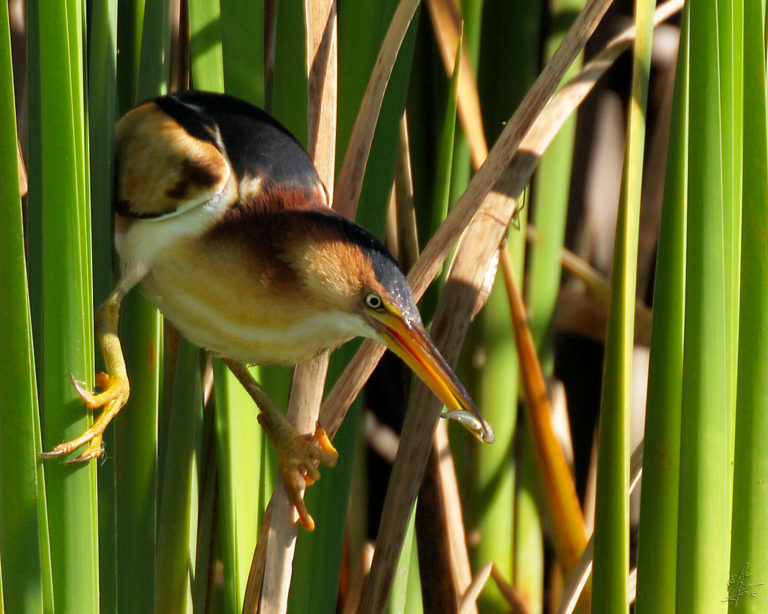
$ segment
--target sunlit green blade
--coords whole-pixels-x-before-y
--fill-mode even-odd
[[[271,493],[272,473],[265,459],[265,437],[256,419],[258,411],[243,388],[220,362],[215,361],[215,431],[218,478],[217,496],[219,537],[223,564],[223,601],[227,611],[240,611],[252,556],[258,533],[260,517]],[[262,40],[262,4],[241,6],[230,3],[219,4],[219,0],[199,0],[189,5],[191,45],[192,49],[192,81],[195,88],[224,92],[226,75],[227,91],[258,103],[262,102],[263,80],[262,63],[248,63],[263,53],[256,48]],[[229,75],[233,75],[235,91],[231,89]],[[206,493],[201,493],[201,507]]]
[[[259,106],[264,107],[264,0],[228,0],[221,5],[222,30],[225,34],[222,44],[224,75],[227,93],[247,100]]]
[[[632,86],[629,105],[626,150],[612,270],[611,301],[607,332],[599,430],[595,515],[592,614],[628,612],[629,532],[629,445],[632,386],[632,364],[638,240],[645,133],[645,121],[651,55],[653,2],[648,0],[635,0],[635,20],[637,27],[632,66]]]
[[[98,306],[112,288],[112,214],[113,128],[116,118],[116,90],[117,30],[117,0],[99,0],[93,4],[90,28],[91,36],[89,60],[89,95],[88,106],[92,208],[93,246],[94,308]]]
[[[219,0],[190,0],[188,4],[189,18],[192,83],[195,88],[208,91],[224,92],[224,79],[222,41],[222,24]]]
[[[470,448],[477,461],[473,471],[473,494],[470,507],[474,522],[482,537],[472,552],[473,570],[477,570],[492,560],[503,577],[511,579],[515,571],[515,506],[516,470],[515,456],[511,453],[517,427],[518,356],[510,326],[509,304],[503,283],[495,286],[474,327],[474,336],[478,337],[476,351],[485,358],[478,372],[473,373],[475,399],[485,418],[494,428],[496,442],[490,446],[469,442],[463,432],[452,439],[458,459],[460,446]],[[540,33],[538,27],[518,31],[511,51],[507,28],[497,24],[512,25],[507,19],[514,20],[519,24],[538,24],[542,13],[541,3],[490,3],[483,7],[472,1],[465,6],[465,28],[468,53],[477,67],[479,61],[478,83],[492,74],[503,54],[515,53],[518,75],[514,81],[501,77],[498,84],[502,92],[487,90],[479,83],[482,105],[492,117],[498,112],[509,116],[511,108],[534,79],[539,62],[539,45]],[[454,165],[453,194],[460,194],[470,177],[470,157],[462,137],[457,140]],[[510,229],[509,240],[518,279],[522,279],[524,258],[524,219],[519,225]],[[501,612],[509,607],[494,583],[489,583],[478,600],[483,612]],[[498,125],[489,121],[489,139],[496,138]],[[482,23],[476,23],[482,9]]]
[[[286,126],[303,145],[307,146],[307,104],[308,98],[305,54],[304,17],[304,4],[302,0],[289,0],[276,3],[275,64],[269,89],[270,95],[266,102],[267,110]]]
[[[416,511],[416,507],[414,506],[408,526],[400,556],[395,573],[387,610],[387,614],[398,614],[409,611],[416,611],[412,604],[408,604],[408,586],[411,581],[411,574],[419,575],[418,558],[411,555],[416,551],[416,535],[414,526]],[[415,561],[415,565],[411,564]]]
[[[527,300],[530,314],[530,325],[545,373],[551,373],[554,359],[553,339],[554,331],[554,310],[559,290],[561,273],[560,252],[564,240],[576,123],[576,116],[567,120],[539,162],[534,178],[534,200],[532,219],[538,237],[531,247]],[[551,24],[554,29],[549,35],[546,54],[548,60],[559,45],[574,15],[584,6],[584,0],[552,0],[550,4]],[[571,66],[564,79],[570,79],[582,64],[578,59]]]
[[[116,115],[117,0],[100,0],[94,3],[91,10],[88,97],[92,207],[93,295],[94,309],[109,293],[112,286],[112,213],[113,127]],[[115,448],[114,428],[110,428],[104,434],[104,447],[110,452],[98,467],[99,517],[99,578],[101,611],[117,610],[117,574],[118,566],[115,515],[115,458],[111,453]],[[97,368],[104,370],[103,361],[97,356]]]
[[[465,167],[469,168],[470,161],[468,147],[455,140],[457,120],[459,64],[462,42],[461,38],[454,57],[454,69],[448,89],[442,122],[435,126],[439,133],[436,145],[436,163],[434,171],[434,193],[432,202],[419,203],[417,219],[422,221],[426,235],[422,239],[422,243],[434,234],[447,215],[450,203],[450,193],[453,181],[452,172],[461,165],[454,164],[454,154],[463,150]],[[441,273],[434,284],[421,300],[420,307],[423,317],[428,318],[434,313],[439,291],[444,280],[444,274]],[[420,111],[426,114],[427,110]]]
[[[489,20],[484,19],[489,3],[482,0],[461,0],[462,31],[466,52],[473,70],[477,74],[481,45],[483,41],[483,29]],[[472,170],[470,149],[467,138],[463,130],[459,130],[456,136],[452,159],[451,182],[451,192],[454,202],[465,188],[471,177]],[[516,9],[508,1],[502,9],[508,13]],[[539,3],[532,2],[524,4],[535,6]]]
[[[52,610],[51,560],[49,551],[43,466],[37,455],[41,448],[36,381],[28,291],[17,157],[16,116],[14,104],[10,37],[7,6],[3,6],[0,10],[0,144],[0,260],[4,264],[3,282],[0,286],[0,344],[6,356],[0,375],[0,452],[0,551],[5,562],[0,572],[0,611],[33,613]]]
[[[123,609],[136,611],[152,611],[156,585],[155,552],[157,535],[158,433],[158,404],[160,396],[160,368],[163,349],[161,323],[158,312],[141,294],[137,287],[123,301],[120,319],[120,333],[131,385],[131,396],[115,425],[116,485],[116,511],[118,566],[118,602]],[[168,1],[147,3],[143,24],[135,26],[141,30],[141,48],[137,81],[131,91],[131,104],[166,91],[169,73],[170,33]],[[130,73],[119,73],[119,80],[130,78]]]
[[[448,212],[453,159],[457,108],[457,98],[459,67],[462,45],[460,40],[454,60],[454,69],[450,84],[442,126],[438,143],[436,172],[435,177],[436,192],[432,209],[431,235],[444,220]]]
[[[224,597],[227,611],[238,611],[242,604],[252,556],[258,535],[261,515],[271,497],[273,485],[273,474],[267,461],[267,454],[270,444],[257,420],[258,411],[249,395],[226,367],[218,359],[215,363],[215,378],[214,395],[215,401],[218,462],[220,468],[219,487],[219,505],[222,557],[224,568]]]
[[[336,601],[338,582],[341,563],[345,530],[345,520],[349,506],[350,478],[355,457],[355,440],[359,422],[360,411],[350,411],[333,442],[339,453],[339,463],[333,468],[324,468],[322,479],[308,490],[305,497],[307,506],[318,523],[313,533],[300,532],[295,553],[293,578],[288,610],[297,614],[308,610],[331,611]],[[335,376],[341,371],[337,366]],[[318,573],[319,568],[323,570],[322,574]]]
[[[123,114],[137,102],[137,92],[139,80],[141,48],[145,6],[145,0],[119,0],[118,5],[118,47],[120,51],[117,58],[117,67],[120,77],[117,82],[118,106],[118,113]],[[164,2],[154,2],[154,4],[164,4]]]
[[[674,611],[676,595],[675,569],[677,564],[678,500],[682,387],[685,280],[685,237],[687,194],[688,126],[688,82],[689,60],[688,15],[686,10],[683,20],[675,85],[655,280],[653,324],[649,368],[643,460],[643,480],[639,529],[637,593],[636,612],[640,614]]]
[[[380,46],[398,3],[394,0],[375,2],[345,2],[339,17],[339,75],[337,147],[337,169],[343,160],[348,140]],[[399,51],[382,104],[360,197],[356,221],[379,237],[383,236],[385,213],[393,178],[399,139],[398,126],[403,113],[410,80],[419,15],[417,10]]]
[[[733,516],[731,538],[730,578],[728,587],[729,611],[756,614],[768,609],[768,594],[759,583],[768,572],[768,398],[768,311],[768,255],[765,239],[768,234],[768,217],[765,212],[768,201],[768,98],[766,94],[766,69],[762,27],[764,8],[760,0],[748,0],[744,5],[744,120],[749,129],[744,132],[743,217],[741,252],[741,287],[739,353],[733,499]]]
[[[170,412],[166,459],[159,514],[156,577],[155,612],[189,613],[193,612],[192,593],[192,581],[196,579],[195,567],[197,540],[199,483],[202,446],[202,392],[199,374],[199,350],[183,339],[179,343],[177,362],[177,372],[182,375],[176,379]],[[191,379],[187,374],[195,374]]]
[[[484,308],[482,319],[482,349],[485,360],[477,377],[475,398],[486,420],[493,426],[496,440],[491,446],[471,442],[478,460],[473,477],[475,494],[472,499],[473,517],[482,538],[473,550],[474,567],[478,569],[492,560],[503,577],[512,579],[514,570],[515,457],[511,453],[517,424],[518,358],[513,336],[509,334],[509,305],[503,283],[497,283]],[[508,605],[492,582],[479,598],[484,612],[506,612]],[[520,233],[513,229],[509,234],[510,248],[514,250],[516,274],[522,276],[522,243]],[[463,433],[455,432],[460,437],[465,437]]]
[[[728,326],[726,359],[730,370],[726,382],[730,407],[735,404],[737,371],[740,267],[743,124],[743,0],[717,0],[717,45],[720,67],[721,124],[722,132],[723,195],[724,201],[723,219],[725,287],[725,310]],[[735,441],[729,437],[730,444]]]
[[[40,353],[42,364],[41,402],[45,450],[80,435],[90,423],[88,413],[68,380],[69,371],[89,383],[93,381],[93,347],[90,270],[90,217],[86,186],[88,177],[85,159],[85,113],[82,88],[82,8],[77,2],[31,3],[30,8],[36,30],[30,38],[31,65],[41,73],[30,75],[30,95],[36,115],[30,118],[41,130],[31,138],[39,140],[30,149],[41,157],[30,165],[30,203],[42,208],[41,245],[42,256]],[[46,482],[54,595],[56,609],[86,612],[98,610],[98,566],[97,543],[96,470],[94,463],[73,467],[54,460],[47,463]]]
[[[422,593],[418,552],[415,541],[411,548],[410,565],[406,590],[406,612],[423,612]]]
[[[544,591],[545,556],[541,521],[535,495],[539,487],[539,473],[536,466],[534,446],[529,429],[525,429],[523,436],[523,444],[517,468],[513,535],[514,535],[514,550],[513,571],[514,585],[527,603],[530,614],[539,614],[543,611]]]
[[[135,86],[134,101],[138,102],[150,97],[166,93],[168,89],[170,62],[170,0],[157,0],[146,4],[143,14],[143,20],[141,30],[141,46],[138,76]]]
[[[122,307],[120,332],[131,386],[131,397],[114,425],[115,433],[114,455],[115,462],[118,593],[118,603],[124,608],[127,604],[139,608],[151,606],[155,584],[156,511],[157,465],[157,410],[159,394],[160,344],[160,332],[157,311],[135,291],[125,299]]]
[[[731,476],[730,462],[732,419],[728,380],[731,374],[728,352],[732,322],[727,318],[724,262],[731,243],[722,226],[725,218],[723,188],[722,146],[720,80],[716,22],[711,2],[692,0],[689,7],[690,25],[690,93],[687,227],[683,380],[680,461],[680,487],[676,611],[681,614],[706,611],[713,612],[726,611],[725,599],[728,576]]]

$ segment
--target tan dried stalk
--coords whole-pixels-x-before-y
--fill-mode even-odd
[[[335,0],[305,0],[305,11],[307,42],[306,52],[309,102],[308,117],[309,152],[322,180],[332,197],[334,178],[337,105],[337,52],[337,16]],[[271,504],[272,508],[264,553],[265,558],[260,611],[265,614],[286,612],[297,532],[296,512],[286,494],[283,480],[278,480]],[[319,411],[328,365],[329,353],[325,352],[310,361],[297,365],[294,369],[287,411],[287,416],[300,433],[314,433]],[[254,559],[261,551],[258,547]]]
[[[492,562],[488,562],[474,577],[459,600],[458,607],[458,614],[469,614],[477,611],[476,600],[481,593],[492,573],[494,567]]]

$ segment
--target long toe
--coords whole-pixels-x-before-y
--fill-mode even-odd
[[[338,460],[339,455],[337,450],[332,444],[325,430],[317,423],[314,438],[321,451],[317,452],[317,457],[320,462],[329,466],[335,466]]]
[[[332,445],[324,430],[319,426],[314,434],[301,435],[281,416],[279,425],[273,425],[268,417],[262,413],[259,417],[259,421],[265,429],[272,440],[276,450],[289,499],[296,509],[302,526],[309,531],[314,530],[314,522],[307,510],[303,498],[304,489],[320,479],[321,475],[318,466],[321,462],[332,467],[337,463],[338,453]]]
[[[71,464],[82,463],[101,456],[104,450],[102,438],[102,434],[98,434],[91,439],[87,449],[76,458],[66,461],[65,464]]]
[[[40,457],[45,458],[51,458],[66,455],[87,444],[86,450],[77,458],[66,462],[84,462],[100,456],[103,451],[102,435],[104,431],[114,417],[127,402],[129,391],[128,381],[125,377],[110,377],[105,391],[95,395],[90,392],[84,384],[70,375],[73,386],[78,394],[89,409],[103,408],[95,422],[78,437],[72,440],[59,444],[49,452],[41,452]],[[104,377],[96,378],[104,384]]]

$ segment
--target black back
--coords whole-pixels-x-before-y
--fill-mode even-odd
[[[223,151],[237,176],[268,177],[275,185],[296,186],[311,191],[317,190],[322,184],[312,161],[305,149],[288,130],[266,112],[240,99],[228,95],[190,90],[153,99],[159,108],[177,121],[192,136],[212,143]],[[217,131],[221,138],[220,144],[213,136]]]

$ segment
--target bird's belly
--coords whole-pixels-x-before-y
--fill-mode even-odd
[[[332,348],[364,332],[362,321],[356,317],[337,312],[298,308],[285,298],[265,294],[260,286],[246,276],[237,277],[237,272],[220,272],[219,279],[211,278],[201,281],[188,272],[172,267],[154,270],[142,281],[149,297],[182,334],[195,344],[225,357],[252,364],[292,364],[312,357],[324,350]]]

